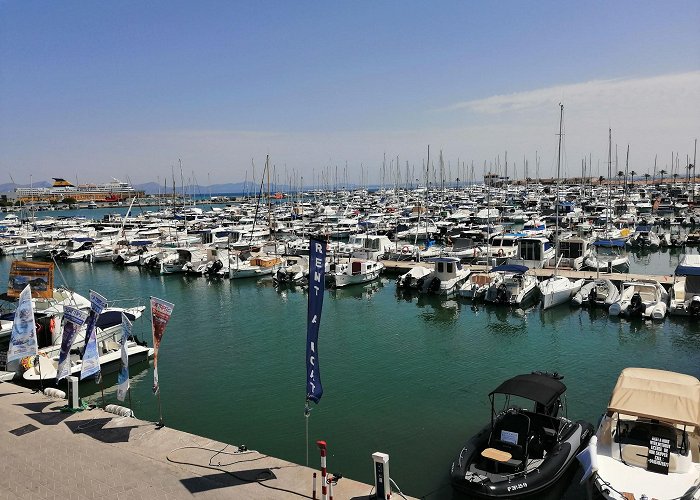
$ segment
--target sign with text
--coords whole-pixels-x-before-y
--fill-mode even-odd
[[[54,263],[15,261],[11,265],[7,293],[8,297],[13,298],[18,298],[26,286],[30,285],[32,298],[49,298],[53,297],[53,285]]]
[[[650,437],[647,467],[649,471],[667,475],[669,471],[669,464],[671,443],[670,439],[657,436],[652,436]]]

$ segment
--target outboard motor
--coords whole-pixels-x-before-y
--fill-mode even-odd
[[[440,279],[436,277],[431,282],[429,286],[429,292],[434,293],[439,290],[441,281],[440,280]]]
[[[204,272],[204,274],[210,276],[215,275],[223,268],[223,264],[221,260],[218,259],[208,264]]]
[[[423,290],[424,282],[424,277],[421,277],[416,280],[416,288],[421,291]]]
[[[700,316],[700,297],[696,296],[694,296],[689,306],[689,312],[690,316],[696,317]]]
[[[112,260],[113,264],[120,266],[124,264],[124,259],[122,255],[120,254],[118,254],[114,256]]]
[[[496,294],[496,301],[499,303],[506,303],[508,300],[508,293],[507,288],[505,284],[500,284],[497,289]]]
[[[593,286],[589,292],[588,298],[588,302],[592,304],[596,302],[597,298],[597,287]]]
[[[642,315],[644,309],[644,305],[641,297],[639,293],[635,293],[632,297],[629,305],[627,310],[629,315]]]

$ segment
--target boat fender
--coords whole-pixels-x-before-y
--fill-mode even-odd
[[[46,396],[58,399],[66,399],[66,394],[65,392],[55,388],[46,388],[43,392],[45,396]]]
[[[134,414],[132,410],[128,408],[113,404],[111,404],[106,406],[105,411],[124,417],[134,417]]]

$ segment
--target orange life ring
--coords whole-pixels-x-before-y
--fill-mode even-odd
[[[411,251],[408,245],[404,245],[402,248],[401,252],[404,254],[407,254],[411,252]]]

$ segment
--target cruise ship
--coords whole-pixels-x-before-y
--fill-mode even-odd
[[[38,202],[43,201],[60,201],[66,198],[72,198],[78,201],[96,201],[115,202],[124,200],[136,196],[140,195],[130,184],[114,178],[109,183],[99,184],[84,184],[74,185],[62,178],[53,178],[54,182],[52,186],[47,188],[21,187],[15,189],[16,197],[23,202],[30,201]]]

